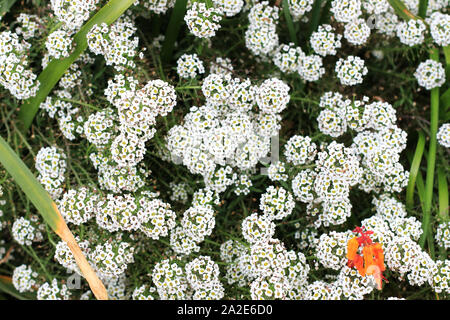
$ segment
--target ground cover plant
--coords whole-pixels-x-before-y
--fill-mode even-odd
[[[22,0],[0,0],[0,299],[145,299],[226,299],[341,300],[449,299],[450,290],[450,228],[448,194],[450,131],[450,4],[448,0],[135,0]]]

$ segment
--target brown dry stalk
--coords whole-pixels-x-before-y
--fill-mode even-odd
[[[99,300],[108,300],[108,297],[106,289],[104,285],[92,268],[88,262],[86,258],[80,248],[72,233],[65,222],[61,216],[61,218],[55,231],[60,238],[67,243],[68,246],[74,256],[75,260],[83,275],[87,281],[95,297]],[[59,214],[59,211],[55,204],[55,209]]]
[[[8,259],[14,247],[15,246],[11,246],[6,253],[3,259],[0,260],[0,264],[1,264],[5,263]]]

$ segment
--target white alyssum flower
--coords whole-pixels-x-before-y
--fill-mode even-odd
[[[450,148],[450,123],[443,123],[439,128],[437,134],[437,140],[439,144],[447,148]]]
[[[420,63],[414,74],[420,86],[424,87],[428,90],[438,87],[442,86],[445,82],[446,78],[445,74],[445,70],[441,63],[428,58],[425,62]]]
[[[350,56],[345,59],[340,58],[336,64],[335,71],[342,85],[352,86],[357,84],[361,84],[363,81],[363,77],[368,73],[368,69],[365,65],[364,60],[357,56]]]

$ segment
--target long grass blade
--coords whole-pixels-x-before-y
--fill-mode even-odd
[[[425,144],[425,137],[424,133],[420,130],[417,144],[411,165],[408,184],[406,194],[406,204],[407,208],[411,209],[414,204],[414,193],[416,182],[417,176],[419,172],[420,165],[422,158],[424,150]]]
[[[166,31],[165,38],[161,51],[161,58],[163,63],[167,63],[171,60],[175,43],[178,37],[179,32],[183,21],[184,16],[186,12],[187,0],[176,0],[174,8],[170,18],[168,26]]]
[[[388,1],[391,6],[395,11],[397,15],[398,15],[402,18],[407,21],[411,19],[420,19],[409,11],[402,1],[398,0],[388,0]]]
[[[443,93],[440,98],[440,109],[445,111],[450,105],[450,88],[446,90],[447,91]]]
[[[37,209],[46,222],[63,241],[65,241],[71,250],[80,269],[88,282],[94,295],[99,299],[105,300],[108,298],[106,290],[103,284],[99,279],[87,261],[71,232],[67,226],[56,205],[49,195],[28,168],[18,156],[10,147],[2,137],[0,137],[0,161],[4,167]]]
[[[419,17],[424,18],[425,18],[428,5],[428,0],[420,0],[419,3],[419,9],[418,13]]]
[[[439,217],[441,221],[445,222],[449,221],[449,196],[448,187],[447,176],[442,168],[438,168],[438,185],[439,207]]]
[[[294,26],[291,15],[289,9],[289,7],[288,0],[283,0],[283,10],[285,18],[289,33],[290,37],[290,39],[297,47],[298,43]]]
[[[319,24],[320,19],[320,15],[322,0],[315,0],[313,6],[312,10],[311,15],[310,25],[308,35],[311,35],[317,28]]]
[[[437,136],[439,113],[439,87],[431,89],[430,132],[430,136],[427,161],[427,169],[425,187],[425,194],[423,216],[422,225],[423,233],[419,241],[419,242],[423,249],[430,228],[431,218],[431,213],[433,194],[435,167],[436,157],[437,139],[436,134]],[[439,61],[439,49],[433,48],[430,54],[430,58],[436,61]]]
[[[7,13],[17,0],[2,0],[0,3],[0,17],[2,17]]]
[[[68,57],[64,59],[53,59],[37,78],[40,83],[39,89],[35,97],[29,99],[21,106],[19,114],[19,119],[22,123],[22,130],[28,130],[39,108],[39,106],[45,99],[56,84],[73,62],[85,51],[88,46],[86,36],[95,24],[100,24],[105,23],[110,25],[137,0],[111,0],[103,7],[86,23],[82,27],[79,31],[73,38],[73,43],[75,48],[72,54]]]

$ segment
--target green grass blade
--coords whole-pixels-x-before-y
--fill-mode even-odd
[[[73,62],[85,51],[88,46],[86,36],[95,24],[105,23],[109,25],[119,18],[121,14],[129,8],[136,0],[111,0],[103,7],[86,23],[82,27],[79,31],[73,38],[73,42],[75,49],[71,55],[64,59],[53,59],[37,78],[40,82],[40,86],[36,96],[25,101],[20,109],[19,118],[22,123],[22,130],[28,130],[39,108],[39,106],[45,99],[56,84]]]
[[[296,35],[295,30],[289,8],[288,0],[283,0],[283,10],[287,25],[289,31],[290,39],[297,47],[298,43]]]
[[[448,79],[450,78],[450,45],[447,46],[443,47],[443,50],[445,58],[446,64],[445,68],[447,80]]]
[[[442,221],[445,222],[449,221],[449,197],[448,186],[447,177],[442,168],[438,168],[438,184],[439,206],[439,216]]]
[[[184,20],[183,19],[186,12],[187,0],[176,0],[176,2],[172,13],[169,22],[161,52],[161,59],[164,64],[168,63],[171,60],[175,43],[177,39],[181,26]]]
[[[445,110],[450,106],[450,88],[449,88],[441,95],[440,100],[440,109],[444,111]]]
[[[411,165],[410,171],[409,180],[406,193],[406,204],[407,208],[411,209],[414,204],[414,192],[416,183],[417,175],[418,175],[423,154],[425,145],[425,137],[424,133],[420,130],[418,140],[416,148]]]
[[[107,295],[106,290],[103,284],[98,278],[87,261],[72,234],[68,228],[56,205],[50,196],[15,152],[11,148],[1,136],[0,139],[0,161],[6,170],[12,177],[49,225],[67,244],[71,250],[77,263],[90,286],[92,291],[97,298],[102,299],[107,299]]]
[[[428,0],[420,0],[419,3],[419,9],[418,14],[421,18],[425,18],[428,5]]]
[[[411,13],[403,3],[402,1],[398,0],[388,0],[388,1],[391,6],[395,11],[397,15],[398,15],[402,18],[407,21],[411,19],[420,19]]]
[[[311,14],[310,26],[309,30],[308,35],[311,35],[317,28],[319,24],[320,19],[320,15],[322,0],[315,0],[313,6]]]
[[[2,0],[0,3],[0,17],[2,17],[7,13],[17,0]]]
[[[419,241],[422,248],[424,247],[425,241],[430,230],[431,218],[431,211],[432,205],[435,169],[436,155],[438,122],[439,116],[439,87],[431,89],[430,132],[430,136],[427,161],[427,169],[425,187],[425,194],[423,216],[422,225],[423,233]],[[439,52],[437,48],[431,49],[430,58],[436,61],[439,61]]]
[[[6,142],[1,136],[0,138],[0,161],[8,172],[14,179],[16,182],[42,215],[45,220],[53,230],[56,230],[61,222],[63,220],[58,211],[55,211],[55,204],[49,195],[28,168]]]

